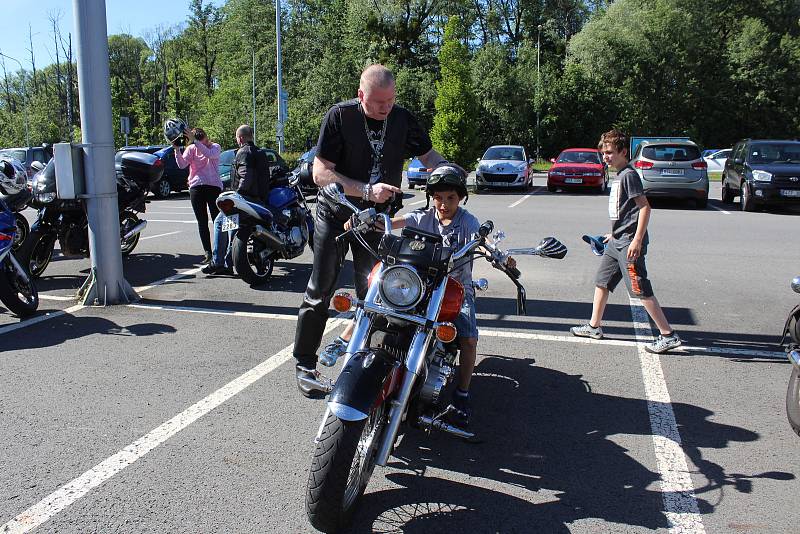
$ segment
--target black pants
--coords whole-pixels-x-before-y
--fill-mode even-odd
[[[219,187],[207,185],[199,185],[189,189],[190,199],[191,203],[198,225],[198,230],[203,248],[206,253],[211,254],[212,250],[209,228],[209,211],[212,222],[220,211],[216,205],[216,200],[222,190]]]
[[[361,244],[351,237],[337,246],[336,237],[344,232],[343,223],[333,215],[323,202],[318,202],[317,211],[315,220],[313,268],[299,312],[294,349],[294,355],[300,365],[311,368],[315,367],[318,358],[317,354],[328,317],[330,301],[337,286],[340,269],[348,249],[352,250],[353,256],[355,288],[359,299],[365,298],[368,287],[367,277],[377,261]],[[371,232],[365,235],[366,241],[376,250],[382,234],[378,232]]]

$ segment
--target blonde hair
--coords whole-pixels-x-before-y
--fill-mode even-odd
[[[395,85],[395,77],[389,69],[379,64],[373,64],[365,68],[360,77],[359,89],[365,93],[367,93],[374,88],[387,88]]]

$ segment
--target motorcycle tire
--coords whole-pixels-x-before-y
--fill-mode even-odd
[[[26,218],[20,213],[16,213],[15,216],[16,232],[13,243],[12,248],[13,251],[17,251],[27,238],[30,232],[30,226]]]
[[[244,282],[252,286],[258,286],[267,282],[272,273],[274,265],[274,258],[271,254],[266,260],[261,254],[265,247],[259,240],[253,238],[251,229],[240,228],[237,232],[232,245],[232,259],[236,272]]]
[[[378,444],[380,443],[384,427],[383,409],[385,405],[381,404],[374,409],[368,418],[358,421],[343,421],[331,412],[325,421],[320,438],[316,444],[306,491],[306,512],[310,522],[317,529],[326,533],[337,532],[348,524],[367,485],[374,469]]]
[[[15,255],[20,263],[34,279],[40,277],[51,261],[54,249],[55,237],[45,233],[34,231],[31,233]]]
[[[123,237],[127,232],[141,222],[139,218],[135,214],[128,212],[124,212],[121,217],[120,226],[121,252],[123,256],[127,256],[134,250],[138,243],[140,238],[139,232],[127,240],[124,240]]]
[[[9,260],[4,260],[0,266],[0,300],[7,309],[19,317],[24,318],[34,314],[38,308],[39,301],[38,293],[31,277],[20,275]]]
[[[788,421],[794,432],[800,436],[800,371],[797,367],[793,366],[787,389],[786,398],[786,410]]]

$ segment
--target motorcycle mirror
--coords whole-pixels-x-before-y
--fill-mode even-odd
[[[485,278],[481,278],[476,280],[475,281],[474,279],[472,283],[473,287],[476,291],[483,292],[487,290],[488,290],[488,280]]]
[[[568,251],[567,247],[554,237],[545,237],[536,248],[528,248],[508,249],[507,253],[511,255],[529,255],[540,256],[555,259],[561,259],[565,257]]]
[[[800,293],[800,276],[796,276],[792,281],[791,283],[791,287],[795,293]]]

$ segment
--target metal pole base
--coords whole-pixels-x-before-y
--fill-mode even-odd
[[[83,305],[90,306],[104,306],[116,304],[126,304],[137,301],[141,298],[127,281],[122,277],[118,282],[118,287],[110,292],[108,286],[99,287],[96,278],[96,268],[92,267],[89,275],[79,290],[77,296]],[[116,296],[109,299],[109,293]]]

